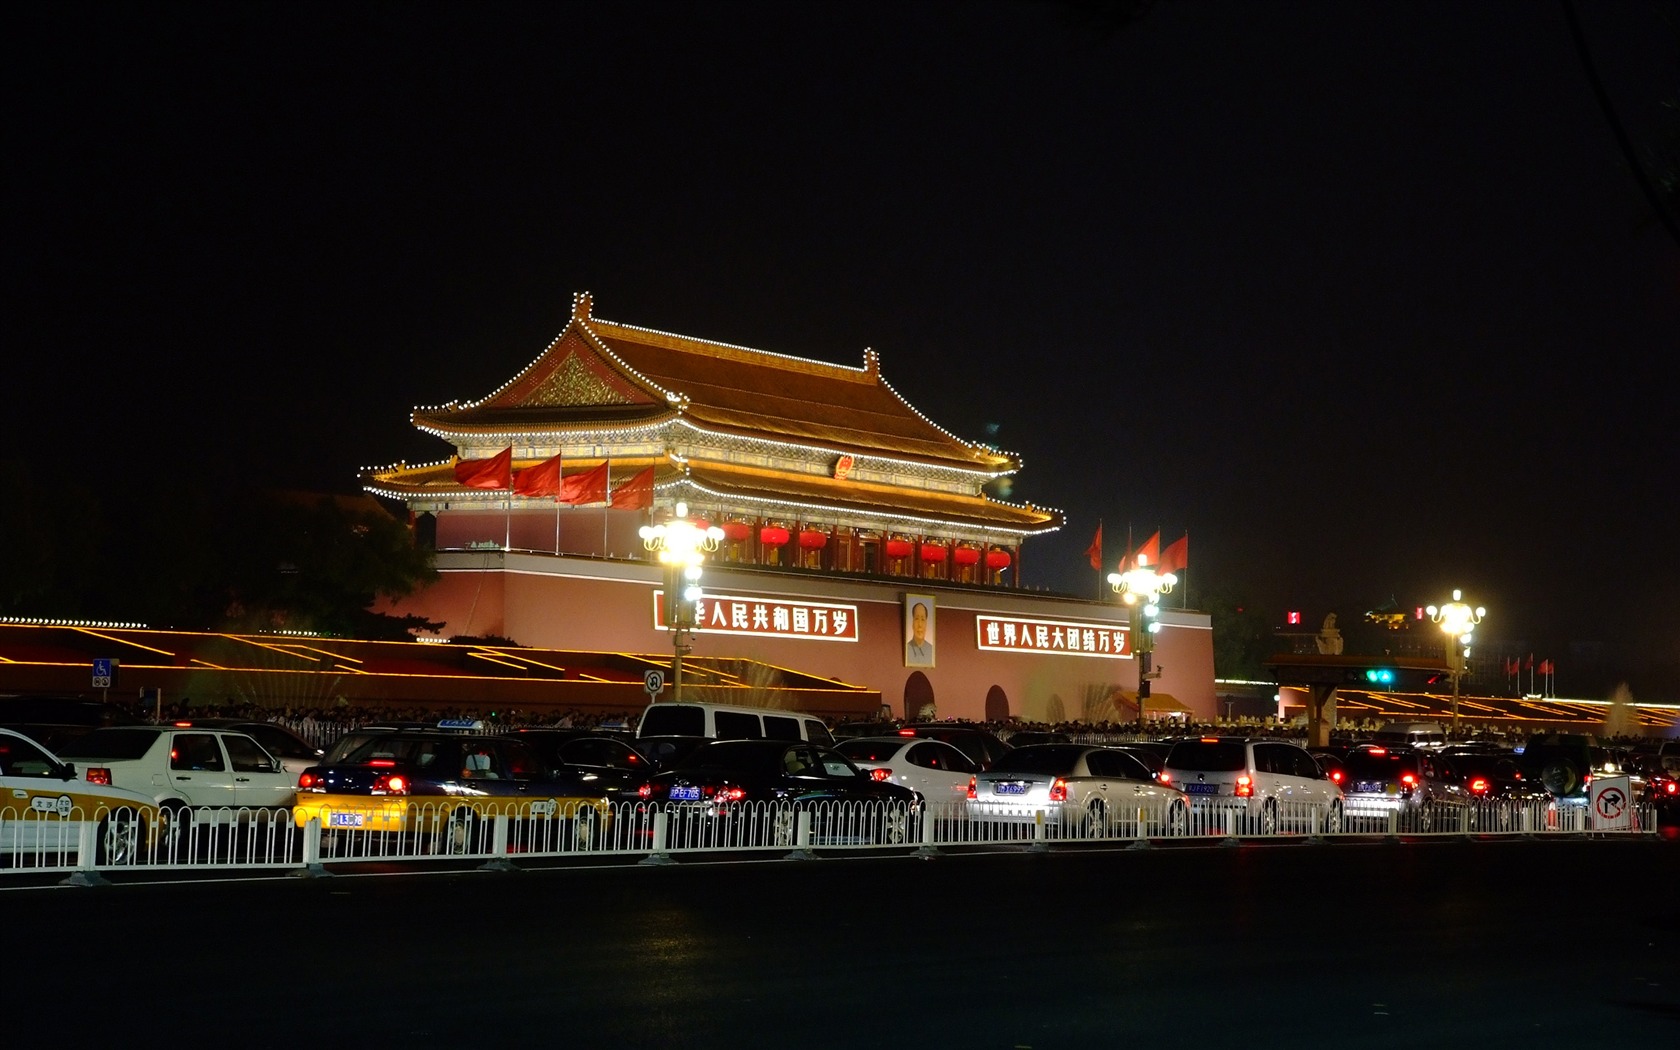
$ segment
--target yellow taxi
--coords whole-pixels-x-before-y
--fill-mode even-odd
[[[25,735],[0,727],[0,862],[9,866],[38,865],[57,866],[76,862],[82,828],[89,823],[96,825],[95,863],[100,866],[124,866],[145,861],[163,829],[164,816],[152,797],[132,790],[84,782],[74,768]]]
[[[603,792],[592,792],[555,780],[526,741],[473,732],[481,723],[445,721],[435,730],[392,730],[369,734],[365,741],[333,764],[312,767],[300,774],[293,814],[299,828],[317,819],[325,837],[394,833],[412,836],[421,851],[441,853],[490,853],[494,818],[504,814],[512,820],[508,849],[523,852],[573,852],[597,846],[612,818],[613,805]]]

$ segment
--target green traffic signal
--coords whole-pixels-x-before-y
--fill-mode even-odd
[[[1364,677],[1368,682],[1379,685],[1392,685],[1395,681],[1395,674],[1392,669],[1384,668],[1374,668],[1365,670]]]

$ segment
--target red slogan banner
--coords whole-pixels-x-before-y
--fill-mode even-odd
[[[697,630],[713,633],[853,642],[859,641],[857,606],[711,594],[707,592],[697,604]],[[665,594],[661,588],[654,591],[654,627],[666,631],[664,610]]]
[[[1133,654],[1129,644],[1129,627],[1119,625],[1040,620],[1015,617],[1004,618],[981,615],[976,617],[978,647],[983,650],[1074,655],[1115,659],[1131,658]]]

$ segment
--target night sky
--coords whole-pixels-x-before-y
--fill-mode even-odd
[[[567,320],[572,292],[591,290],[599,317],[854,366],[872,346],[894,388],[946,429],[1024,457],[1011,497],[1063,509],[1067,528],[1026,548],[1027,585],[1095,597],[1099,585],[1083,554],[1100,519],[1111,564],[1132,534],[1191,535],[1187,601],[1212,588],[1307,617],[1444,601],[1454,586],[1490,610],[1481,635],[1555,657],[1564,684],[1571,641],[1636,639],[1640,661],[1680,659],[1680,583],[1674,361],[1680,346],[1680,246],[1648,202],[1600,106],[1559,2],[1264,3],[1068,4],[39,4],[8,16],[5,313],[12,449],[129,482],[164,463],[213,484],[235,471],[286,486],[353,492],[363,465],[442,459],[450,450],[407,425],[410,407],[484,396],[537,356]],[[1680,87],[1680,2],[1631,0],[1577,7],[1593,66],[1636,149],[1674,132]]]

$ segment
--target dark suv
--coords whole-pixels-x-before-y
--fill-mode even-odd
[[[1536,734],[1529,738],[1524,748],[1520,762],[1525,778],[1541,784],[1560,804],[1586,806],[1591,778],[1596,771],[1603,771],[1611,760],[1609,751],[1590,735],[1562,734]]]

